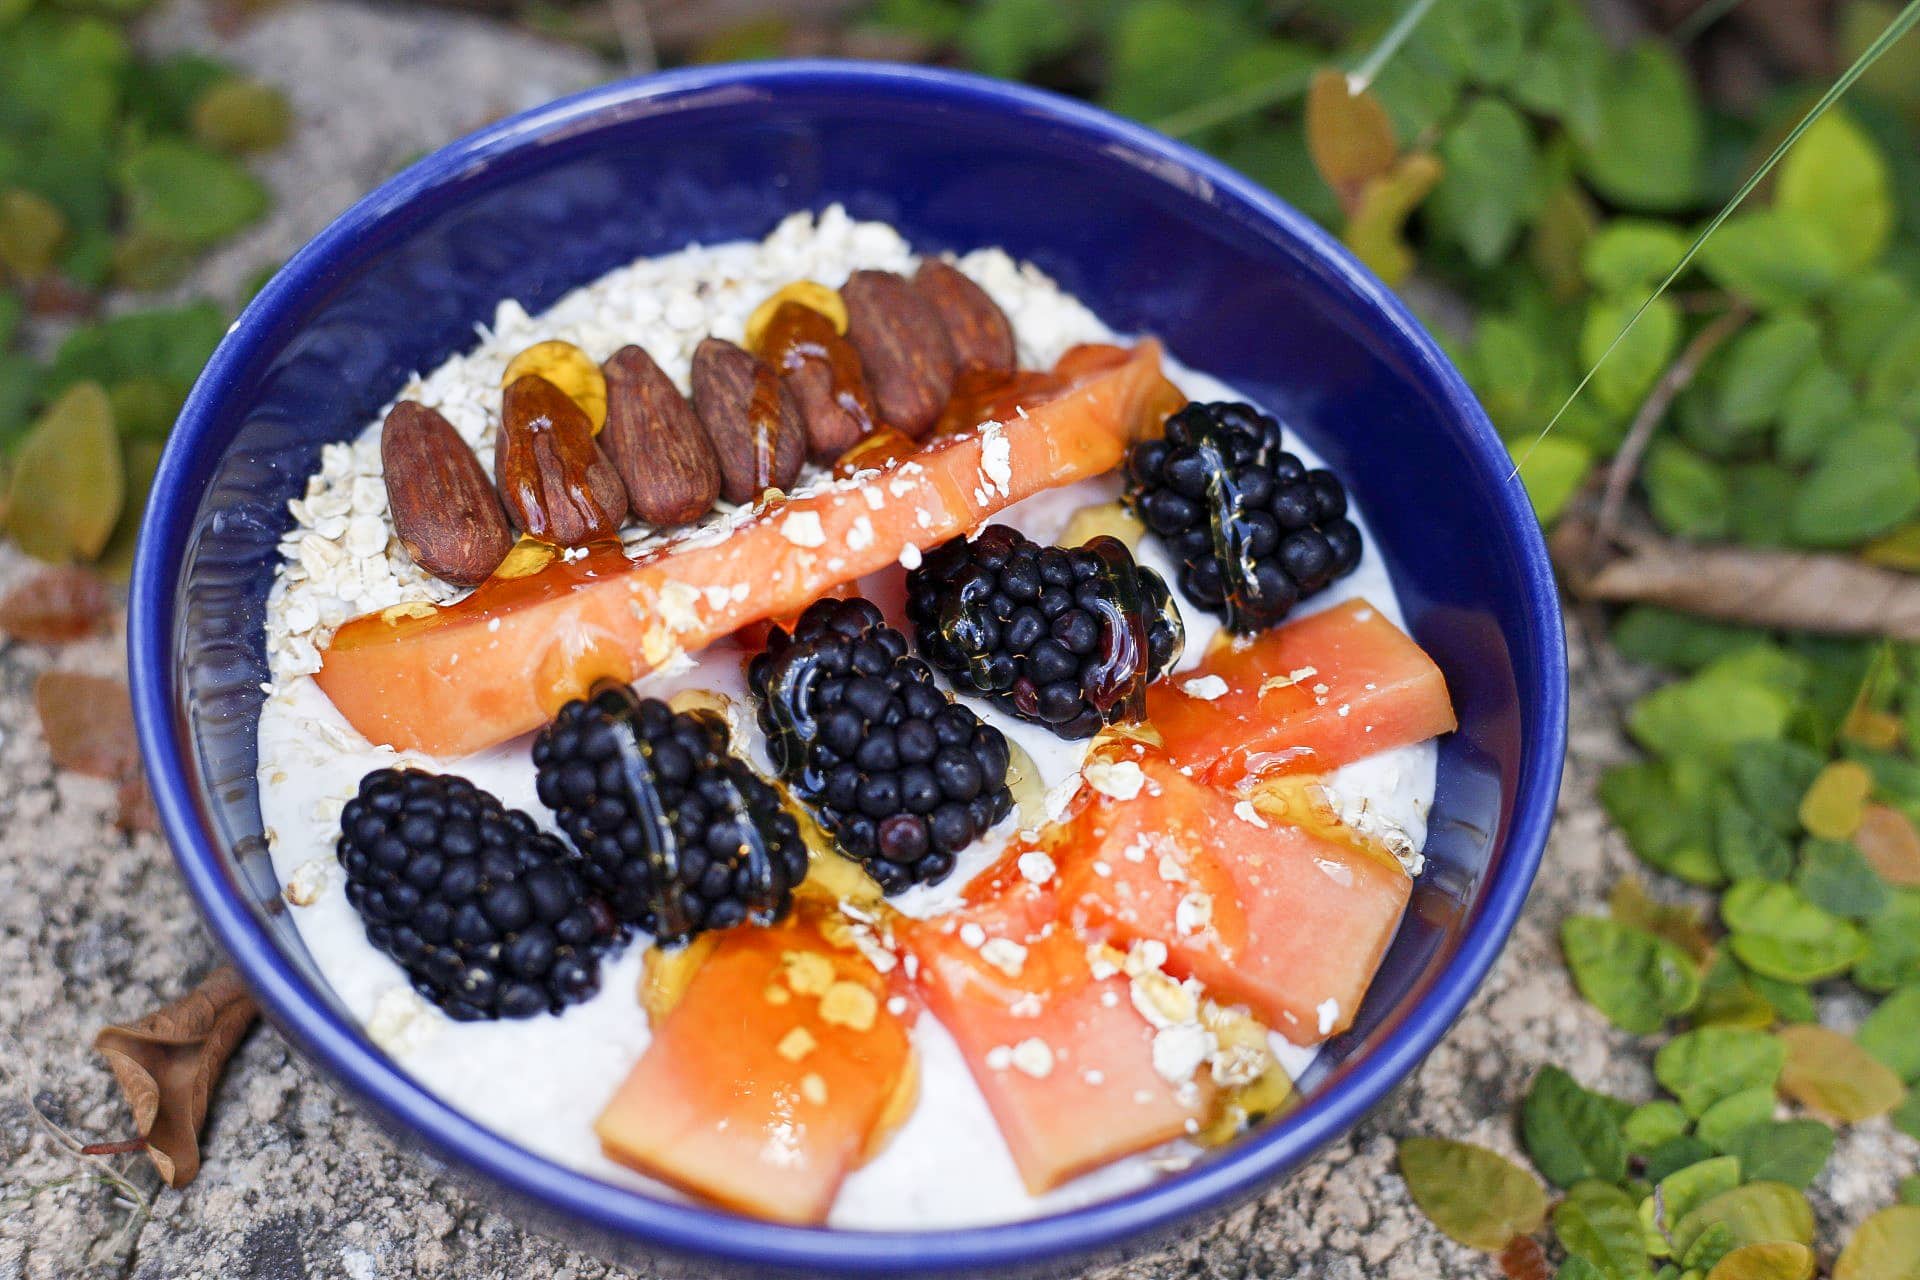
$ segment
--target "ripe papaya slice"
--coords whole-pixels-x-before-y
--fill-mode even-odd
[[[1150,428],[1169,403],[1157,344],[1148,339],[1129,350],[1075,349],[1059,362],[1060,384],[1050,400],[1031,400],[1007,420],[931,441],[917,453],[861,475],[824,481],[811,491],[746,513],[726,532],[700,529],[632,561],[616,546],[553,562],[525,577],[492,581],[449,606],[407,605],[352,620],[340,628],[325,651],[316,681],[349,722],[371,741],[448,758],[465,755],[531,730],[600,677],[628,681],[761,619],[795,614],[826,592],[897,561],[908,546],[925,549],[971,530],[990,516],[1032,494],[1106,472],[1119,464],[1129,440]]]

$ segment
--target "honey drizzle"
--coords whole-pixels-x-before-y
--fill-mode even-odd
[[[799,302],[790,301],[780,304],[760,337],[754,353],[785,375],[791,376],[811,366],[825,369],[832,399],[857,423],[862,439],[873,433],[877,420],[856,349],[838,332],[831,318]]]

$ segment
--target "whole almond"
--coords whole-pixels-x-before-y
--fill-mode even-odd
[[[645,350],[629,344],[613,354],[601,367],[607,384],[608,417],[598,441],[624,481],[633,515],[652,525],[675,525],[695,520],[710,511],[721,490],[721,471],[715,452],[693,407]]]
[[[913,437],[921,438],[934,426],[950,394],[959,363],[938,312],[903,276],[886,271],[863,270],[854,272],[842,290],[849,314],[848,338],[859,353],[874,400],[884,422]]]
[[[763,328],[757,353],[777,369],[798,405],[805,427],[809,457],[822,464],[830,464],[873,430],[878,418],[857,352],[826,315],[800,302],[781,303]]]
[[[412,401],[401,401],[389,412],[382,430],[382,460],[390,511],[396,533],[414,561],[432,575],[455,585],[474,586],[485,580],[508,554],[514,539],[499,500],[480,463],[454,427],[439,412]]]
[[[756,501],[768,487],[785,489],[793,483],[805,458],[805,429],[798,405],[773,368],[734,343],[709,336],[697,346],[691,369],[692,401],[718,459],[722,477],[722,496],[729,502],[741,504]]]
[[[506,388],[496,452],[495,480],[502,500],[515,525],[533,538],[566,548],[614,538],[627,511],[627,494],[617,471],[596,443],[589,417],[571,397],[541,376],[530,374],[518,378]]]
[[[971,278],[944,260],[924,259],[913,279],[914,288],[931,304],[940,317],[961,369],[975,368],[1002,375],[1013,373],[1017,359],[1013,332],[1008,319],[991,297]]]

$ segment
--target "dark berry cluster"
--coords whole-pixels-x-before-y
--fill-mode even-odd
[[[936,549],[907,577],[907,612],[922,652],[961,689],[988,696],[1020,718],[1042,724],[1063,738],[1088,737],[1105,724],[1143,718],[1145,686],[1169,669],[1180,655],[1185,632],[1160,575],[1137,564],[1125,543],[1104,534],[1073,550],[1037,544],[1009,526],[996,524]]]
[[[588,885],[605,896],[621,922],[639,925],[666,943],[682,941],[702,930],[778,920],[791,906],[792,889],[807,873],[807,852],[794,816],[784,809],[778,792],[729,751],[729,731],[719,718],[703,711],[675,712],[659,699],[639,698],[628,686],[608,683],[587,699],[568,702],[536,739],[532,750],[540,799],[553,810],[574,844],[579,872]]]
[[[907,641],[868,600],[826,600],[810,605],[790,633],[778,627],[748,670],[776,765],[796,795],[812,808],[843,850],[864,865],[886,893],[941,880],[952,872],[957,853],[1012,811],[1012,798],[1006,780],[1010,754],[1003,734],[942,694],[927,663],[908,655]]]
[[[600,956],[618,933],[611,911],[581,883],[560,840],[540,831],[532,818],[459,777],[382,768],[365,776],[356,797],[343,808],[337,857],[347,876],[346,897],[360,915],[369,941],[401,965],[419,992],[457,1020],[528,1017],[583,1000],[598,990]]]
[[[1256,631],[1278,622],[1299,602],[1356,568],[1363,552],[1359,530],[1346,516],[1348,495],[1332,471],[1306,468],[1299,458],[1283,449],[1279,423],[1244,403],[1192,403],[1168,419],[1164,439],[1138,443],[1129,454],[1129,496],[1149,528],[1163,539],[1180,561],[1179,587],[1195,603],[1223,617],[1234,631]]]

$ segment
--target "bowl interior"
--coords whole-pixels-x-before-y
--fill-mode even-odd
[[[703,71],[614,86],[506,123],[425,161],[367,199],[285,269],[248,310],[200,383],[169,449],[141,548],[133,641],[138,701],[150,768],[184,866],[211,920],[284,1027],[379,1106],[430,1126],[435,1143],[485,1166],[479,1139],[392,1072],[332,1004],[281,902],[260,829],[253,724],[266,674],[260,625],[289,499],[300,494],[322,444],[352,437],[412,373],[465,347],[505,296],[537,312],[568,290],[635,256],[766,233],[784,214],[840,201],[857,217],[890,221],[921,251],[999,246],[1046,269],[1117,329],[1157,332],[1178,356],[1272,407],[1347,477],[1388,561],[1414,634],[1447,671],[1462,729],[1443,743],[1427,861],[1405,924],[1353,1029],[1329,1045],[1306,1083],[1308,1104],[1227,1154],[1140,1196],[1127,1225],[1151,1225],[1283,1168],[1347,1125],[1430,1046],[1491,961],[1532,876],[1558,776],[1564,694],[1558,616],[1536,529],[1490,429],[1444,360],[1389,295],[1303,219],[1225,171],[1099,113],[1010,87],[920,71],[790,66]],[[555,1170],[534,1195],[578,1207],[582,1180]],[[836,1245],[820,1254],[852,1265],[868,1255]],[[1090,1215],[1085,1232],[1118,1229]]]

